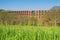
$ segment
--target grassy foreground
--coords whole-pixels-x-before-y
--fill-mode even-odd
[[[0,40],[60,40],[60,27],[42,27],[36,26],[38,27],[34,26],[36,27],[32,26],[14,26],[10,25],[6,26],[0,25]]]

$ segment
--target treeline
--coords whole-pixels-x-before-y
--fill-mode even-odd
[[[60,26],[60,10],[49,10],[48,12],[44,12],[40,14],[40,18],[35,18],[33,14],[32,17],[28,17],[23,15],[21,15],[14,13],[9,13],[9,11],[5,10],[0,10],[0,24],[7,25],[20,25],[25,26],[23,25],[36,26]]]
[[[41,19],[41,25],[46,26],[60,26],[60,10],[50,10],[49,12],[45,12],[45,14],[41,15],[40,21]]]
[[[24,15],[22,15],[15,13],[12,12],[7,10],[0,10],[0,24],[7,25],[36,25],[37,24],[36,20],[37,22],[37,19],[33,17],[29,17],[28,19],[28,16]]]
[[[9,11],[1,10],[0,11],[0,24],[9,25],[7,24],[12,25],[19,24],[19,15],[13,13],[9,13]]]
[[[50,12],[45,12],[43,15],[42,14],[40,19],[41,25],[46,26],[60,26],[60,6],[56,6],[52,7],[49,11]]]

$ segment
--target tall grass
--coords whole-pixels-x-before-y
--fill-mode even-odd
[[[11,25],[5,26],[4,25],[0,25],[0,40],[60,40],[60,27],[42,27],[36,26],[38,27],[30,26],[18,26],[14,25],[16,26]]]

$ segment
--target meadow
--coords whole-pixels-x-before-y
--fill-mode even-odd
[[[60,40],[60,27],[56,27],[54,26],[50,27],[44,26],[21,26],[17,25],[19,26],[15,25],[16,26],[12,25],[6,25],[8,26],[4,25],[0,25],[0,40]]]

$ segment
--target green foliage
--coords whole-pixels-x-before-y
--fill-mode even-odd
[[[33,10],[32,12],[32,16],[35,16],[35,12]]]
[[[30,17],[28,21],[28,24],[32,26],[37,26],[37,19],[34,17]]]
[[[58,11],[51,11],[51,10],[48,12],[44,12],[46,13],[41,16],[41,20],[43,25],[55,26],[60,26],[60,12]]]
[[[32,11],[32,16],[30,17],[29,18],[27,14],[27,16],[25,15],[20,15],[16,13],[15,14],[13,10],[13,12],[4,10],[1,9],[0,12],[0,24],[9,25],[19,25],[26,26],[24,25],[37,26],[60,26],[60,11],[58,10],[51,10],[44,12],[46,11],[41,12],[40,16],[39,14],[40,18],[37,18],[37,15],[34,14],[36,14],[35,11]]]
[[[19,20],[20,15],[13,13],[9,13],[9,11],[0,11],[0,24],[9,25],[13,25],[18,24],[20,19]]]
[[[60,40],[60,27],[48,27],[44,26],[46,27],[42,27],[36,26],[38,27],[30,26],[24,26],[14,25],[16,26],[11,25],[3,26],[5,25],[0,25],[0,40]]]

